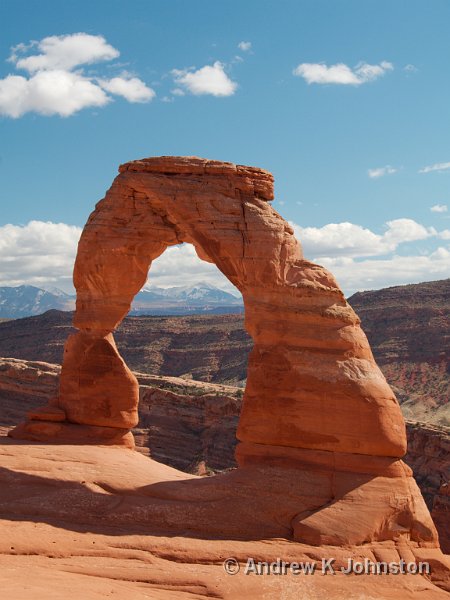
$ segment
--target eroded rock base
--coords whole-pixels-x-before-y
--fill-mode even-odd
[[[69,422],[59,422],[43,420],[29,420],[19,425],[8,433],[9,437],[18,440],[28,440],[50,444],[105,445],[122,446],[133,450],[135,446],[133,434],[127,429],[121,429],[117,428],[74,424]]]
[[[326,597],[342,600],[355,596],[371,599],[443,599],[449,596],[443,589],[449,589],[449,562],[432,541],[414,539],[402,522],[390,528],[389,539],[351,541],[343,546],[338,538],[320,546],[307,540],[306,527],[299,533],[299,523],[311,525],[301,514],[308,509],[323,520],[328,532],[337,530],[339,521],[326,525],[326,511],[333,506],[352,506],[352,515],[341,513],[340,519],[350,532],[356,524],[358,531],[373,522],[378,510],[395,512],[395,502],[401,501],[399,478],[375,477],[350,489],[337,501],[330,500],[330,473],[256,466],[243,467],[215,477],[201,478],[180,472],[126,449],[68,445],[48,446],[0,438],[0,506],[2,535],[0,541],[0,585],[5,596],[21,600],[52,600],[58,598],[97,600],[113,593],[127,595],[137,600],[149,597],[158,599],[209,598],[239,599],[243,597],[271,599],[308,597],[313,600]],[[311,575],[287,576],[243,574],[248,557],[261,561],[315,562],[320,570],[321,560],[334,558],[338,576]],[[365,558],[374,561],[430,562],[431,575],[344,575],[340,571],[350,559],[361,561]],[[242,568],[235,576],[224,573],[223,560],[229,557],[235,557]],[[334,477],[342,483],[341,473]]]

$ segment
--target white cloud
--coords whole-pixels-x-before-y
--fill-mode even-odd
[[[0,286],[15,286],[25,284],[40,286],[53,285],[68,291],[72,289],[72,271],[78,243],[81,232],[81,228],[61,223],[56,223],[37,221],[30,221],[26,226],[8,224],[0,227]]]
[[[372,81],[378,78],[394,68],[391,62],[384,61],[376,65],[372,65],[365,63],[359,63],[353,68],[343,63],[328,66],[322,63],[303,63],[298,65],[293,71],[293,75],[303,77],[308,84],[316,83],[317,84],[360,85]]]
[[[211,66],[207,65],[197,70],[188,70],[190,69],[181,70],[173,69],[172,73],[175,83],[182,88],[195,95],[199,95],[228,96],[233,95],[237,88],[237,84],[231,80],[225,72],[223,63],[217,61]]]
[[[433,252],[427,255],[400,256],[396,255],[382,260],[367,259],[360,261],[349,258],[321,258],[321,264],[332,271],[340,285],[348,295],[358,291],[381,288],[386,287],[448,278],[450,270],[450,251],[440,246]]]
[[[438,232],[432,227],[426,227],[410,219],[405,218],[388,221],[385,225],[385,233],[377,234],[369,229],[350,223],[329,224],[319,228],[304,228],[292,223],[297,238],[301,241],[306,258],[324,266],[333,272],[347,296],[359,290],[376,289],[391,286],[447,278],[450,271],[450,248],[440,247],[433,249],[418,248],[414,254],[398,255],[396,252],[403,243],[427,241],[428,246],[433,240],[450,240],[450,229]]]
[[[248,51],[250,50],[252,46],[251,42],[246,41],[242,41],[238,44],[238,48],[243,51]]]
[[[57,114],[66,117],[86,107],[101,107],[108,103],[110,99],[101,88],[88,79],[75,73],[60,70],[40,71],[29,79],[19,76],[10,75],[0,81],[0,113],[10,117],[17,118],[28,112],[34,112],[48,116]]]
[[[430,207],[430,211],[433,212],[439,213],[443,213],[448,211],[448,209],[447,205],[443,204],[437,204]]]
[[[384,167],[376,168],[368,170],[368,176],[371,178],[378,178],[382,177],[386,175],[395,174],[399,170],[388,165]]]
[[[14,48],[9,60],[19,69],[24,69],[30,73],[29,77],[11,74],[0,80],[0,115],[17,118],[27,113],[32,112],[47,116],[56,115],[67,117],[85,108],[106,106],[112,99],[106,92],[124,97],[130,102],[147,102],[155,96],[155,92],[137,77],[125,76],[104,79],[85,75],[80,67],[82,65],[111,60],[119,56],[119,51],[108,44],[102,36],[94,36],[82,33],[63,36],[51,36],[28,45],[20,44]],[[41,53],[27,56],[22,56],[37,47]]]
[[[442,171],[449,170],[450,168],[450,162],[446,162],[448,163],[438,163],[428,166],[425,167],[419,170],[419,173],[427,173],[437,171]]]
[[[205,282],[215,285],[232,293],[236,293],[236,289],[214,264],[208,263],[198,258],[193,244],[184,244],[170,247],[152,263],[149,274],[148,284],[163,287],[168,287],[191,284],[195,282]]]
[[[38,71],[58,69],[69,70],[80,65],[112,60],[120,55],[119,51],[108,44],[103,36],[96,36],[82,33],[47,37],[38,42],[34,42],[28,47],[22,44],[13,48],[9,61],[15,64],[17,68],[26,70],[32,74]],[[37,47],[42,53],[20,58],[20,54],[33,47]]]
[[[427,228],[411,219],[404,218],[386,222],[386,232],[381,235],[361,226],[347,222],[326,225],[320,228],[308,227],[304,228],[292,223],[297,237],[301,240],[305,254],[309,259],[320,260],[324,257],[349,257],[347,258],[384,255],[395,251],[400,244],[408,242],[423,240],[438,234],[433,227]]]
[[[72,275],[77,246],[82,228],[61,223],[56,223],[37,221],[30,221],[26,226],[8,224],[0,227],[0,286],[14,286],[26,284],[42,287],[54,286],[73,294]],[[169,247],[151,266],[149,284],[168,287],[202,281],[213,284],[235,293],[236,289],[215,266],[198,258],[194,248],[191,244]]]
[[[399,244],[409,242],[423,240],[437,235],[436,230],[432,227],[426,227],[418,223],[411,219],[405,218],[401,218],[386,222],[387,229],[381,238],[384,243],[394,247],[395,250]]]
[[[145,83],[136,77],[127,78],[121,77],[115,77],[109,80],[99,80],[99,84],[103,89],[112,93],[123,97],[131,103],[144,103],[149,101],[155,97],[155,91],[143,84]]]
[[[416,66],[412,64],[408,64],[404,66],[403,70],[407,72],[412,73],[417,72],[418,70]]]
[[[394,254],[401,244],[409,242],[435,239],[450,240],[450,230],[437,232],[410,219],[397,219],[388,222],[382,236],[353,223],[328,224],[321,228],[303,228],[293,224],[297,236],[302,243],[306,257],[332,270],[347,295],[359,289],[371,289],[448,277],[450,270],[450,246],[418,251],[414,255],[402,256]],[[0,286],[10,286],[29,284],[44,287],[54,286],[72,293],[72,272],[81,228],[61,223],[32,221],[25,225],[6,225],[0,228]],[[169,247],[151,266],[148,284],[163,287],[168,287],[204,281],[235,293],[236,289],[232,285],[214,265],[199,259],[192,244]]]

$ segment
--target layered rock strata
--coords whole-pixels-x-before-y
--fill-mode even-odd
[[[290,522],[294,538],[310,544],[361,544],[377,540],[405,540],[436,547],[437,533],[409,468],[400,459],[406,451],[405,424],[395,397],[374,360],[358,318],[346,301],[335,279],[327,270],[304,259],[292,228],[268,203],[273,197],[273,177],[261,169],[189,157],[159,157],[123,164],[112,186],[88,220],[80,240],[74,272],[77,302],[73,325],[79,330],[66,343],[57,408],[64,411],[65,422],[32,420],[16,429],[13,436],[54,441],[71,440],[78,435],[90,442],[132,445],[131,428],[137,424],[138,382],[117,351],[112,333],[130,309],[131,302],[146,280],[151,263],[170,246],[184,242],[193,243],[199,257],[215,264],[244,295],[245,325],[255,344],[249,358],[247,383],[237,435],[240,442],[235,453],[241,469],[271,468],[298,471],[312,485],[303,487],[304,502]]]

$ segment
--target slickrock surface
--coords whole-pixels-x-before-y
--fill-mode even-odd
[[[14,442],[0,437],[0,587],[3,597],[18,600],[98,600],[110,597],[161,600],[220,598],[227,600],[255,599],[278,600],[304,598],[310,600],[362,598],[366,600],[436,600],[448,598],[447,559],[438,550],[407,541],[399,530],[397,541],[367,542],[360,546],[309,545],[293,541],[292,523],[298,510],[325,500],[329,493],[326,474],[261,466],[240,468],[230,473],[210,478],[200,478],[180,472],[126,449],[89,446],[49,446]],[[322,559],[335,558],[336,575],[265,575],[243,574],[247,557],[272,562],[280,557],[283,561],[317,563],[320,570]],[[429,561],[432,575],[345,575],[340,572],[350,557],[355,560],[420,562]],[[354,514],[363,528],[373,517],[377,507],[361,510],[360,500],[355,497]],[[222,568],[223,559],[235,557],[242,564],[238,575],[227,575]],[[368,484],[386,491],[384,478],[374,478]]]

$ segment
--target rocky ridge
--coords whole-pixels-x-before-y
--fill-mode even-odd
[[[216,315],[212,316],[149,317],[127,317],[119,326],[115,335],[116,341],[121,354],[132,370],[155,375],[175,376],[222,384],[240,385],[245,381],[248,355],[252,347],[251,340],[243,328],[243,321],[241,315]],[[72,325],[72,313],[52,310],[38,316],[0,323],[0,355],[21,359],[61,364],[66,338],[75,331]]]
[[[388,380],[394,387],[405,416],[411,419],[450,426],[450,278],[446,280],[387,288],[381,290],[354,294],[349,301],[361,319],[365,331],[373,349],[377,362]]]

